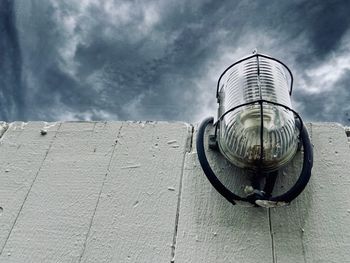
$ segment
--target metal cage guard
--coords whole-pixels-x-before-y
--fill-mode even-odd
[[[227,110],[219,116],[217,122],[214,123],[214,118],[210,117],[204,120],[199,127],[196,144],[199,161],[206,176],[215,189],[231,203],[236,205],[236,201],[245,201],[257,205],[257,201],[262,200],[279,203],[278,202],[290,203],[293,200],[303,191],[310,179],[313,162],[313,152],[308,133],[299,114],[291,108],[285,105],[269,100],[263,99],[260,85],[259,84],[260,95],[259,99],[238,105]],[[226,115],[242,107],[256,104],[260,105],[260,120],[261,118],[260,141],[261,144],[259,170],[254,174],[252,182],[253,193],[245,197],[241,197],[233,193],[221,183],[211,168],[206,156],[204,144],[204,138],[206,127],[210,124],[215,125],[215,131],[213,140],[217,146],[218,127]],[[299,137],[304,150],[303,165],[300,176],[294,185],[286,192],[277,196],[272,196],[272,193],[278,173],[278,171],[274,171],[264,175],[262,172],[263,152],[264,148],[263,137],[263,104],[271,104],[275,106],[284,108],[286,110],[291,111],[294,115],[295,125],[299,132]],[[290,76],[290,81],[289,96],[291,96],[293,87],[293,76],[291,71],[284,63],[277,59],[261,54],[256,53],[240,60],[229,66],[221,75],[218,79],[216,93],[217,102],[220,104],[219,90],[221,81],[224,75],[234,66],[242,62],[250,59],[256,57],[257,61],[257,72],[258,78],[260,74],[259,57],[274,61],[280,64],[286,69]],[[264,188],[261,187],[261,179],[266,178]]]

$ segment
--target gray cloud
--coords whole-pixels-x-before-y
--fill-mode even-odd
[[[349,94],[347,73],[350,69],[350,64],[343,58],[350,58],[350,47],[347,40],[350,36],[348,11],[350,4],[346,1],[219,1],[154,1],[72,0],[68,1],[20,0],[1,2],[1,38],[0,47],[5,57],[1,62],[0,119],[9,120],[21,119],[25,120],[110,119],[136,119],[197,121],[208,114],[215,115],[215,87],[217,78],[226,67],[256,47],[262,52],[279,58],[292,68],[296,81],[293,101],[296,107],[307,120],[320,121],[336,121],[349,124]]]
[[[25,90],[21,81],[22,75],[22,62],[21,51],[19,47],[19,43],[18,36],[15,24],[16,24],[13,2],[6,0],[0,2],[0,46],[1,53],[0,58],[0,98],[1,112],[0,116],[5,120],[14,116],[20,118],[24,118],[24,113],[25,103],[24,99],[25,95]]]

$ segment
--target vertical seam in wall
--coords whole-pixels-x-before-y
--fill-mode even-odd
[[[187,136],[186,145],[182,162],[182,166],[181,170],[179,186],[178,195],[177,206],[176,211],[175,222],[173,238],[173,242],[171,248],[171,258],[170,262],[173,263],[175,262],[175,254],[177,237],[178,229],[179,216],[181,203],[182,192],[183,182],[183,178],[186,162],[186,155],[192,151],[193,138],[194,134],[194,126],[190,124],[189,130]]]
[[[91,230],[96,213],[99,203],[104,186],[107,178],[110,171],[110,168],[112,161],[114,155],[117,147],[121,132],[123,125],[123,123],[122,123],[118,131],[114,147],[108,164],[106,173],[105,173],[104,177],[98,196],[96,203],[91,219],[89,223],[89,227],[84,241],[83,248],[82,252],[79,257],[79,261],[80,263],[86,250],[86,246],[88,239],[90,235]]]
[[[301,249],[302,247],[303,262],[305,263],[307,262],[306,257],[304,242],[303,234],[304,230],[302,225],[301,214],[302,214],[301,211],[300,200],[298,197],[295,201],[297,207],[299,222],[300,233]],[[309,126],[310,127],[309,129],[306,127],[309,133],[310,139],[312,144],[312,123],[310,123]],[[312,146],[313,148],[313,143]]]
[[[299,199],[297,197],[296,201],[297,209],[299,216],[298,215],[299,219],[300,233],[301,241],[302,251],[303,259],[304,263],[306,263],[307,262],[306,257],[304,242],[303,235],[304,230],[302,226],[301,215],[300,210],[301,208]]]
[[[268,208],[268,215],[269,229],[271,240],[271,246],[272,252],[271,250],[272,256],[272,261],[273,263],[277,263],[277,260],[275,252],[275,246],[273,230],[272,222],[271,217],[271,208]]]
[[[62,124],[61,122],[60,124],[52,139],[48,148],[46,152],[38,170],[36,173],[34,178],[29,188],[22,204],[13,223],[4,243],[3,247],[1,248],[0,255],[3,253],[5,247],[16,224],[20,214],[21,214],[21,212],[32,188],[40,172],[44,162],[46,159],[51,148],[59,130]]]
[[[301,217],[300,208],[300,202],[298,198],[296,201],[296,203],[298,207],[299,218],[299,222],[301,230],[300,232],[301,238],[302,251],[304,263],[307,263],[306,252],[304,241],[304,229],[302,227]],[[312,148],[314,147],[313,141],[312,128],[312,123],[309,124],[310,129],[309,130],[309,134],[311,142]]]
[[[310,138],[312,143],[313,134],[312,136],[312,130],[313,126],[312,128],[312,123],[310,123]],[[313,144],[312,145],[313,147]]]

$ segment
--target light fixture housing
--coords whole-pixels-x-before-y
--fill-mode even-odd
[[[200,163],[207,177],[214,187],[229,201],[234,204],[238,201],[244,201],[261,206],[276,206],[289,203],[301,193],[310,179],[313,160],[313,152],[308,134],[298,113],[293,110],[291,104],[291,98],[293,83],[293,76],[289,68],[282,62],[272,57],[255,52],[231,65],[223,72],[218,81],[216,94],[218,105],[218,120],[214,123],[212,117],[204,120],[199,129],[197,139],[197,151]],[[219,150],[225,158],[238,167],[250,170],[254,173],[251,193],[245,197],[238,196],[225,187],[218,179],[208,163],[204,147],[204,136],[206,128],[209,124],[213,124],[216,132],[209,139],[210,148]],[[275,197],[271,195],[279,170],[292,160],[301,145],[303,149],[303,167],[297,182],[285,193]],[[263,178],[266,183],[263,189],[260,185]]]

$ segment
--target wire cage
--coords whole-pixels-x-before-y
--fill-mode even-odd
[[[217,89],[217,100],[219,104],[218,113],[217,140],[220,151],[225,157],[238,167],[251,169],[256,171],[269,172],[279,169],[293,158],[297,149],[299,132],[295,124],[294,112],[291,108],[291,98],[293,78],[291,71],[280,61],[261,54],[255,54],[239,61],[230,66],[219,78]]]
[[[199,127],[197,138],[197,152],[200,163],[207,178],[217,191],[233,204],[237,201],[243,201],[262,206],[277,206],[282,203],[287,204],[297,197],[305,188],[310,178],[313,161],[313,152],[308,134],[298,113],[292,109],[291,99],[293,84],[293,75],[289,68],[282,62],[266,55],[255,53],[236,62],[227,68],[221,75],[218,81],[216,94],[218,105],[218,118],[215,124],[213,116],[205,119]],[[238,196],[225,187],[216,176],[207,160],[203,141],[206,128],[211,123],[215,129],[214,135],[209,137],[209,146],[214,149],[218,149],[231,163],[238,167],[251,170],[254,174],[252,181],[253,192],[246,197]],[[300,176],[292,187],[283,194],[276,196],[271,196],[279,170],[293,158],[300,147],[304,148],[303,165]],[[260,180],[265,177],[265,186],[261,187]]]

